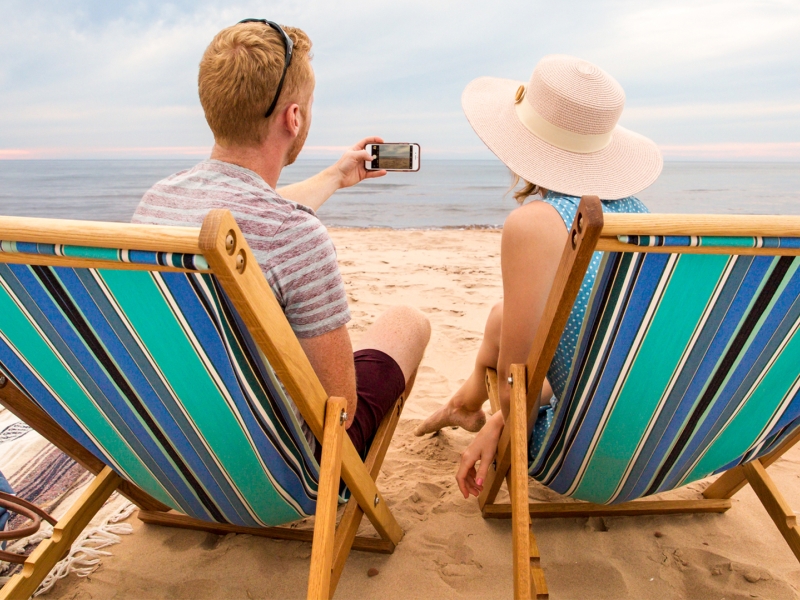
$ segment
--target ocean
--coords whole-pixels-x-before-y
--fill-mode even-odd
[[[330,227],[446,228],[499,227],[516,204],[507,190],[512,178],[508,169],[497,160],[427,160],[418,173],[395,173],[337,192],[318,212],[320,219]],[[28,216],[115,221],[128,221],[142,195],[153,183],[170,174],[192,166],[197,160],[0,160],[0,215]],[[692,162],[667,162],[658,181],[637,196],[654,212],[748,214],[800,214],[800,163]],[[284,169],[279,186],[299,181],[328,166],[332,161],[302,160]]]

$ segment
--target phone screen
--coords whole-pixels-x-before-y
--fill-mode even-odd
[[[376,157],[372,162],[372,169],[409,170],[413,168],[412,144],[372,144],[372,155]]]

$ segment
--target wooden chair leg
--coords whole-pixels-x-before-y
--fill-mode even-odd
[[[346,561],[351,549],[355,547],[353,541],[360,539],[355,537],[364,514],[357,502],[352,497],[346,507],[343,515],[338,526],[334,542],[334,555],[330,585],[330,596],[333,597]],[[405,403],[405,397],[401,396],[396,402],[392,411],[385,416],[374,436],[373,441],[364,464],[375,481],[379,474]],[[392,552],[395,546],[389,539],[381,540],[386,544],[391,544]]]
[[[351,550],[356,549],[354,542],[357,538],[356,534],[363,518],[364,513],[355,500],[352,498],[348,501],[335,533],[333,556],[329,586],[329,597],[333,598]],[[394,551],[395,545],[382,539],[383,543],[390,543],[390,554]]]
[[[539,550],[534,533],[531,528],[530,535],[530,545],[529,554],[531,581],[530,595],[537,600],[548,600],[549,594],[545,577],[544,572],[541,566]]]
[[[499,392],[497,371],[487,366],[485,374],[485,383],[490,403],[491,413],[493,414],[501,409],[499,398]]]
[[[725,472],[703,491],[703,496],[709,499],[729,499],[747,483],[747,479],[742,467],[738,466]]]
[[[796,557],[800,562],[800,530],[797,524],[797,518],[759,460],[755,460],[742,466],[748,481],[768,513],[776,525]]]
[[[391,512],[359,455],[349,438],[345,438],[342,451],[342,477],[351,493],[369,519],[375,529],[383,539],[389,540],[396,545],[402,540],[404,533],[392,512]]]
[[[509,438],[505,430],[498,444],[497,458],[489,470],[484,485],[484,489],[478,498],[479,509],[483,510],[488,505],[492,505],[502,485],[503,480],[507,478],[510,466]],[[496,369],[486,368],[485,383],[490,402],[492,413],[501,409],[499,398],[499,389]]]
[[[346,409],[346,399],[332,396],[327,403],[322,444],[322,454],[320,466],[320,473],[307,598],[311,600],[322,600],[329,597],[330,587],[331,568],[333,557],[336,517],[342,458],[342,444],[345,433]]]
[[[540,566],[538,547],[531,530],[531,522],[528,506],[528,446],[527,423],[527,381],[525,365],[512,365],[511,370],[512,381],[510,421],[512,457],[511,466],[510,490],[512,510],[512,543],[514,582],[514,596],[516,600],[527,600],[531,598],[547,598],[547,590],[544,574]]]
[[[479,501],[484,517],[495,516],[486,512],[496,507],[493,503],[502,483],[505,478],[513,504],[503,506],[508,508],[508,515],[512,517],[512,536],[515,598],[548,599],[547,583],[541,566],[538,545],[530,525],[531,521],[527,497],[528,491],[527,388],[526,365],[513,365],[512,370],[512,408],[509,427],[498,448],[498,460],[491,470],[483,494]],[[486,368],[487,390],[493,410],[500,410],[496,370]]]
[[[86,490],[54,527],[52,536],[40,543],[24,564],[21,572],[13,576],[0,591],[0,600],[27,600],[36,590],[42,581],[59,560],[68,552],[72,544],[119,485],[122,480],[110,467],[105,467],[95,478]]]

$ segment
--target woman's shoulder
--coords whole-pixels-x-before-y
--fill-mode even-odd
[[[547,236],[553,233],[557,236],[563,235],[564,227],[570,229],[582,198],[548,191],[542,200],[536,200],[526,203],[512,211],[505,221],[503,233],[504,237],[528,236],[535,232],[540,236]],[[650,210],[637,198],[632,196],[616,200],[601,200],[603,211],[613,213],[646,213]]]
[[[551,204],[539,201],[532,201],[524,204],[513,210],[507,217],[503,227],[503,239],[524,239],[533,237],[537,239],[548,239],[555,231],[555,235],[563,235],[564,231],[560,214]]]
[[[557,208],[554,212],[554,207],[551,203],[539,200],[534,200],[525,203],[512,210],[506,220],[504,227],[520,222],[528,222],[534,219],[553,217],[558,213]]]
[[[604,212],[618,213],[649,213],[648,208],[636,197],[630,196],[625,198],[610,200],[601,200],[602,208]],[[580,197],[563,194],[556,192],[548,191],[546,195],[543,199],[546,203],[551,204],[563,216],[574,216],[572,213],[576,210],[580,203],[581,199]]]
[[[604,212],[623,213],[650,213],[649,209],[637,198],[633,196],[615,200],[601,200]]]

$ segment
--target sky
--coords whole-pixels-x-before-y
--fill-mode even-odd
[[[259,2],[59,0],[0,0],[0,159],[49,158],[115,158],[206,157],[213,141],[197,97],[197,68],[202,53],[217,31],[246,17],[265,18],[304,29],[312,39],[316,82],[312,129],[302,156],[312,158],[334,156],[366,135],[380,135],[387,141],[420,143],[424,157],[482,159],[492,156],[469,126],[459,105],[462,90],[471,79],[486,75],[526,81],[539,59],[548,54],[568,54],[594,62],[617,79],[626,92],[626,105],[620,124],[654,139],[667,160],[800,160],[800,0],[574,0],[417,1],[305,0]]]

